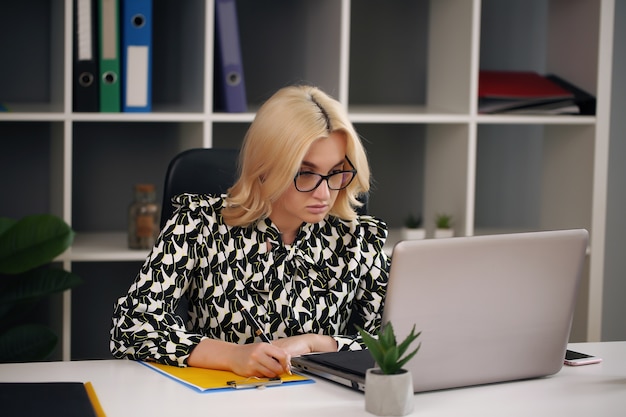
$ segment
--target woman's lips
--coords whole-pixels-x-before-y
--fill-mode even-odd
[[[319,204],[317,205],[313,205],[307,206],[308,211],[313,214],[321,214],[326,212],[328,207],[327,205],[323,204]]]

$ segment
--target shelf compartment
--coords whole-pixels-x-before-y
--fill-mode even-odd
[[[205,42],[205,16],[207,4],[204,0],[187,0],[180,2],[155,1],[153,11],[153,83],[152,87],[153,113],[168,112],[179,113],[204,112],[204,94],[205,78],[209,73],[204,66]]]
[[[72,271],[82,278],[83,284],[72,289],[71,304],[71,310],[77,313],[71,315],[71,360],[104,359],[112,358],[109,350],[113,308],[118,298],[125,295],[130,287],[143,262],[121,262],[116,263],[106,262],[77,262],[72,264]]]
[[[429,1],[401,2],[379,2],[375,0],[364,0],[351,3],[350,30],[350,41],[349,106],[362,105],[394,106],[399,105],[426,105],[428,19]]]
[[[426,126],[417,124],[404,124],[388,125],[357,123],[355,127],[363,142],[369,159],[371,172],[371,187],[368,208],[368,213],[386,221],[390,228],[400,228],[411,212],[414,216],[423,215],[424,171]]]
[[[211,147],[215,148],[230,149],[241,149],[245,135],[250,126],[250,122],[242,122],[240,123],[214,123],[212,126],[212,142]]]
[[[482,0],[481,16],[480,69],[534,71],[542,74],[553,73],[593,95],[597,94],[599,34],[600,1],[518,0],[503,2],[496,0]]]
[[[75,230],[81,232],[104,232],[127,229],[127,209],[133,198],[133,188],[136,183],[151,183],[157,186],[157,202],[161,203],[163,184],[167,167],[172,158],[182,150],[203,146],[203,123],[151,123],[137,122],[115,123],[96,123],[80,122],[74,124],[72,187],[72,225]]]
[[[594,126],[542,125],[489,125],[478,127],[475,221],[476,228],[491,230],[497,229],[523,231],[577,228],[590,228],[593,181]]]
[[[8,106],[12,112],[63,112],[64,62],[64,1],[35,0],[26,2],[0,2],[0,25],[4,40],[0,45],[0,54],[3,58],[0,80],[0,101]]]
[[[328,93],[338,98],[340,90],[339,82],[341,49],[340,34],[342,2],[333,0],[304,0],[300,1],[274,0],[260,2],[256,0],[239,0],[237,6],[243,66],[248,103],[252,106],[260,104],[279,88],[296,83],[308,83],[318,86]]]
[[[2,147],[0,154],[0,164],[4,173],[2,183],[2,193],[3,197],[0,201],[0,215],[17,219],[31,214],[52,213],[62,217],[63,180],[62,161],[58,151],[63,145],[63,123],[53,122],[34,122],[0,122],[0,143]]]
[[[437,215],[446,214],[452,216],[452,225],[455,236],[471,235],[473,227],[471,205],[473,196],[470,186],[472,182],[474,173],[473,155],[474,151],[472,143],[469,124],[457,123],[459,124],[436,124],[428,125],[427,134],[424,182],[424,226],[428,235],[432,235],[435,227],[434,223]]]

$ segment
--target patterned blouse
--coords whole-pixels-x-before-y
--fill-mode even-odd
[[[283,245],[278,229],[268,218],[248,228],[226,226],[220,213],[224,203],[223,197],[185,194],[173,199],[178,209],[166,225],[126,296],[119,299],[114,309],[110,348],[115,357],[157,361],[166,364],[184,366],[193,348],[206,337],[237,343],[252,343],[256,337],[240,311],[244,307],[258,320],[266,334],[278,338],[307,333],[325,334],[334,337],[340,350],[361,349],[362,343],[354,326],[358,325],[372,333],[381,326],[381,317],[389,270],[389,260],[382,249],[388,230],[383,222],[370,216],[361,216],[355,221],[344,221],[331,216],[319,223],[302,225],[293,244]],[[187,323],[175,312],[182,296],[188,299],[188,318]]]

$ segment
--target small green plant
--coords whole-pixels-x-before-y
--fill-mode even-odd
[[[361,328],[357,328],[365,344],[369,350],[373,358],[378,365],[382,373],[388,375],[400,373],[403,367],[408,361],[414,357],[421,347],[421,343],[410,353],[403,356],[407,351],[410,345],[420,336],[421,332],[415,333],[415,324],[409,335],[399,344],[397,343],[394,331],[391,323],[387,323],[379,331],[376,338]]]
[[[405,227],[411,229],[416,229],[420,228],[422,223],[422,219],[421,216],[417,216],[417,217],[412,214],[409,214],[405,221]]]
[[[435,220],[436,228],[441,229],[450,229],[452,226],[452,216],[447,214],[442,213],[437,215]]]
[[[49,327],[38,324],[20,324],[20,320],[30,311],[35,303],[48,296],[74,287],[83,281],[76,275],[59,268],[51,268],[49,263],[71,246],[75,233],[63,220],[52,215],[44,214],[24,217],[18,221],[0,217],[0,362],[22,362],[46,359],[56,346],[58,337]]]

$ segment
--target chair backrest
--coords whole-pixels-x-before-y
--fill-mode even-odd
[[[239,151],[235,149],[193,148],[182,152],[175,156],[170,163],[167,170],[163,190],[163,198],[161,214],[161,229],[172,215],[174,210],[171,200],[174,196],[184,193],[209,194],[218,194],[225,193],[229,187],[233,185],[237,174],[237,162]]]
[[[209,194],[219,194],[224,193],[234,184],[237,174],[237,163],[239,151],[234,149],[194,148],[182,152],[175,156],[170,163],[167,170],[163,190],[163,195],[160,226],[161,230],[174,211],[171,200],[174,196],[184,193]],[[358,198],[364,204],[357,210],[358,214],[367,214],[367,208],[368,196],[364,194]]]

